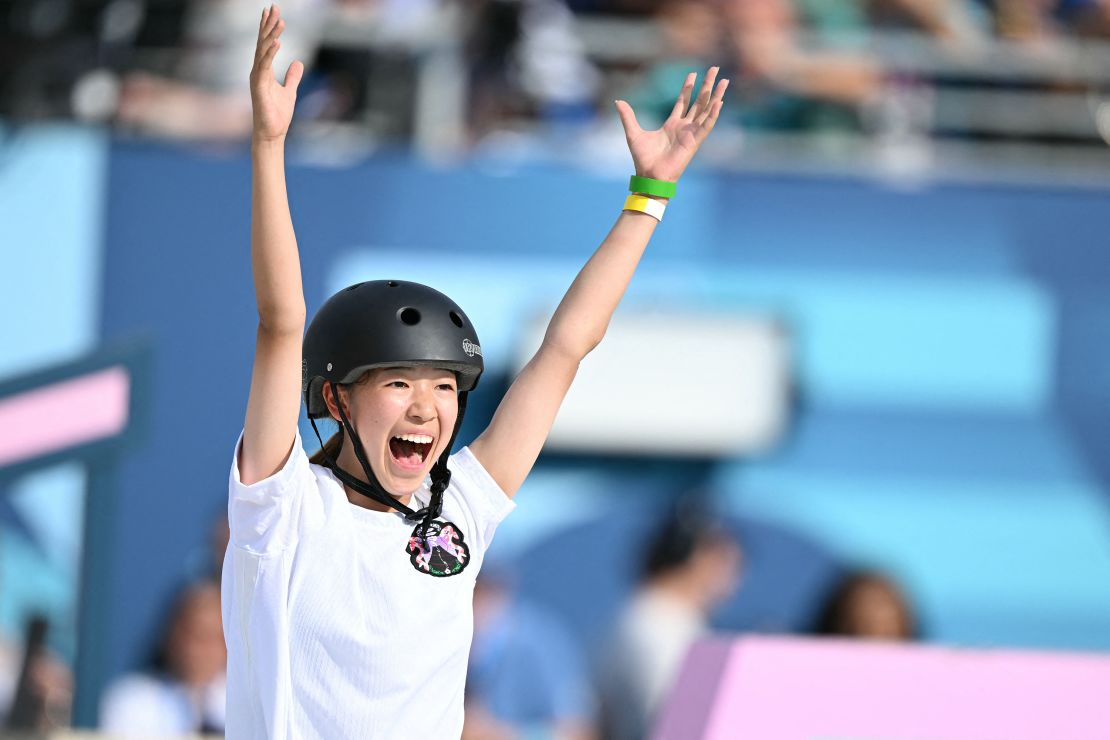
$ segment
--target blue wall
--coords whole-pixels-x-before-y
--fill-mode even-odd
[[[597,640],[618,600],[615,590],[594,600],[595,612],[574,594],[575,579],[609,555],[584,547],[557,561],[549,555],[555,537],[589,537],[601,521],[620,527],[626,511],[657,504],[689,483],[712,482],[749,542],[749,578],[722,623],[733,628],[798,628],[837,563],[865,562],[888,569],[907,584],[932,639],[965,644],[1110,649],[1109,403],[1110,393],[1110,311],[1106,189],[937,183],[910,193],[862,179],[725,173],[705,169],[688,175],[633,285],[626,304],[772,313],[789,326],[796,353],[797,408],[790,433],[779,448],[760,459],[668,462],[545,460],[527,484],[494,549],[503,562],[543,563],[542,577],[526,579],[525,591],[561,610],[586,639]],[[152,433],[123,466],[110,589],[119,613],[109,640],[119,672],[141,662],[165,601],[179,582],[203,568],[204,538],[225,497],[228,464],[244,411],[256,322],[249,272],[249,160],[245,148],[190,150],[133,141],[113,141],[109,150],[103,201],[103,264],[82,263],[81,275],[99,275],[100,342],[145,336],[154,340],[156,377]],[[310,312],[334,289],[368,276],[426,280],[456,298],[476,320],[491,366],[462,437],[475,434],[505,388],[509,360],[523,322],[550,307],[611,224],[621,202],[625,173],[609,177],[549,167],[434,169],[399,156],[382,155],[348,167],[317,165],[291,157],[289,183]],[[49,285],[41,271],[29,270],[28,283]]]
[[[102,133],[59,126],[12,130],[0,125],[0,303],[4,317],[0,324],[0,380],[66,361],[95,349],[98,344],[101,288],[102,240],[109,141]],[[29,616],[42,611],[52,616],[50,639],[53,648],[69,660],[75,655],[77,596],[86,472],[79,464],[60,464],[11,483],[0,501],[0,630],[9,635],[21,636]]]

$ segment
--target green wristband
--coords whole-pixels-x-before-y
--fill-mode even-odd
[[[633,175],[630,180],[629,187],[630,192],[640,194],[665,198],[672,198],[676,191],[676,183],[648,178],[636,175]]]

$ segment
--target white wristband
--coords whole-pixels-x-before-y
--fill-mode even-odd
[[[652,217],[661,222],[667,205],[662,202],[639,194],[631,194],[626,199],[623,210],[626,210],[644,213]]]

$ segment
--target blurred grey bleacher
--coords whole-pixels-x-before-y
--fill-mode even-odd
[[[878,167],[934,166],[948,170],[989,167],[1033,166],[1094,171],[1110,163],[1105,147],[1110,136],[1110,42],[1061,39],[1034,47],[1027,43],[995,39],[978,39],[956,44],[919,33],[872,30],[849,40],[851,48],[878,61],[888,81],[883,96],[861,114],[866,125],[860,135],[838,134],[830,144],[830,136],[805,132],[747,135],[749,144],[734,152],[736,163],[756,165],[805,162],[808,167],[874,161]],[[415,144],[423,152],[439,155],[465,141],[466,72],[460,41],[462,16],[449,10],[404,40],[377,32],[372,21],[364,25],[335,22],[326,25],[323,43],[384,49],[407,48],[419,70],[419,86],[413,95]],[[577,18],[577,31],[587,57],[603,73],[600,100],[607,101],[633,85],[648,65],[658,60],[663,41],[658,25],[649,19],[587,16]],[[802,48],[814,51],[834,48],[826,37],[806,33],[799,38]],[[527,130],[535,121],[512,121],[513,128]]]

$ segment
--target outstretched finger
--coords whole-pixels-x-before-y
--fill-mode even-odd
[[[284,23],[278,6],[272,5],[268,11],[260,31],[259,41],[262,43],[271,38],[276,29],[283,27]]]
[[[281,27],[281,22],[278,16],[276,7],[273,7],[264,17],[259,33],[259,37],[257,42],[255,58],[256,64],[259,63],[264,53],[268,50],[273,39],[275,30]]]
[[[712,98],[705,110],[695,121],[696,125],[703,126],[712,117],[714,121],[716,117],[714,110],[718,113],[723,103],[723,98],[729,83],[729,79],[723,79],[717,85]]]
[[[283,19],[277,17],[268,27],[260,43],[264,45],[273,40],[280,37],[285,27],[285,23]]]
[[[261,57],[265,44],[264,40],[266,35],[270,13],[270,7],[263,11],[259,27],[254,60],[256,65]]]
[[[720,67],[711,67],[708,71],[697,97],[684,118],[687,120],[696,120],[701,114],[707,110],[709,106],[710,96]]]
[[[696,79],[696,72],[692,72],[687,75],[682,88],[670,115],[670,117],[676,117],[680,118],[684,117],[692,92]]]
[[[723,105],[723,101],[718,100],[711,103],[706,118],[699,126],[695,135],[699,143],[707,137],[714,127],[716,123]]]
[[[615,103],[619,115],[627,138],[630,139],[642,132],[632,108],[626,101],[618,100]]]
[[[259,38],[264,39],[271,33],[281,20],[281,15],[280,8],[275,4],[272,5],[264,11],[263,21],[260,27]]]
[[[258,67],[260,71],[267,71],[271,70],[273,60],[280,47],[280,41],[274,39],[270,44],[261,58],[258,63]]]
[[[299,61],[294,61],[287,70],[283,84],[285,87],[296,91],[303,76],[304,70],[304,65]]]
[[[275,44],[280,45],[280,37],[284,29],[284,21],[278,20],[271,30],[259,43],[258,52],[260,53],[258,65],[266,64],[273,59],[274,49]]]

